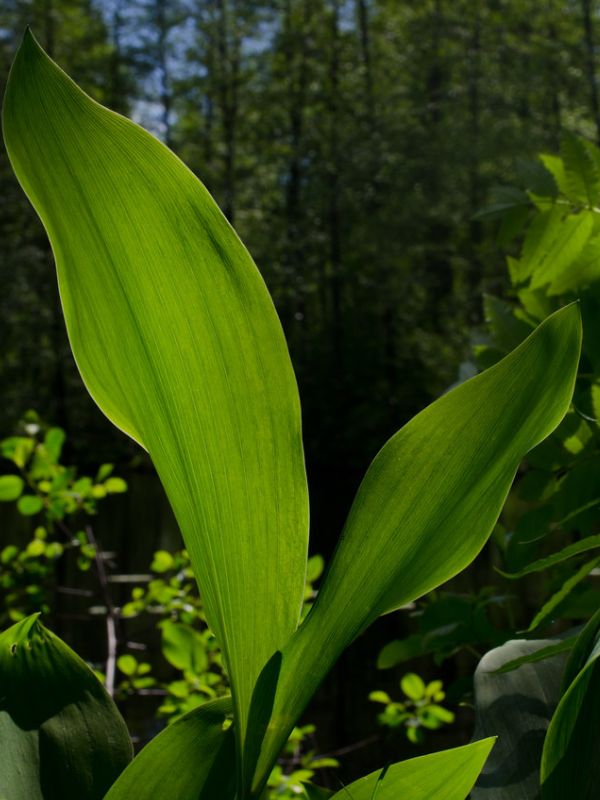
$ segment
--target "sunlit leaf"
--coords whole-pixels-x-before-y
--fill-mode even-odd
[[[558,295],[584,286],[600,279],[600,236],[596,235],[591,237],[568,267],[555,277],[548,289],[548,295]]]
[[[534,262],[530,264],[531,278],[530,287],[534,289],[554,282],[568,269],[580,254],[591,236],[594,226],[594,214],[590,211],[583,211],[575,215],[569,215],[559,222],[555,221],[553,231],[548,233],[544,240],[545,249],[540,249]]]
[[[333,795],[332,800],[401,800],[461,800],[465,800],[484,764],[495,742],[493,737],[464,746],[407,760],[370,774],[350,784]]]
[[[344,648],[378,616],[408,603],[455,575],[474,559],[493,529],[522,457],[557,426],[569,407],[578,360],[581,333],[577,305],[572,305],[549,317],[518,348],[492,368],[452,390],[419,414],[385,445],[369,469],[357,495],[338,546],[311,613],[283,651],[282,662],[276,683],[273,713],[266,736],[257,777],[264,774],[314,690]],[[263,690],[267,697],[269,680],[265,673]]]
[[[18,623],[0,635],[0,797],[9,800],[100,800],[131,759],[132,749],[126,726],[116,707],[90,668],[58,638],[44,628],[35,615]]]
[[[89,391],[107,417],[149,451],[176,514],[200,586],[209,622],[219,640],[231,678],[238,731],[242,736],[255,682],[262,667],[284,644],[298,624],[304,589],[308,510],[297,387],[281,327],[266,287],[248,253],[202,184],[163,144],[129,121],[91,101],[43,52],[28,33],[14,61],[5,95],[3,119],[6,144],[14,170],[45,226],[54,252],[64,313],[75,358]]]
[[[208,667],[208,657],[205,644],[201,634],[188,625],[165,620],[161,623],[162,643],[162,652],[169,663],[179,670],[188,671],[199,674]]]
[[[600,192],[600,177],[595,160],[583,139],[566,131],[562,134],[560,152],[564,167],[564,184],[565,193],[572,202],[578,204],[583,202],[592,207],[596,206],[599,200]]]

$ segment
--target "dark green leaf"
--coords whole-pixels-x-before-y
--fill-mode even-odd
[[[15,800],[100,800],[132,757],[132,747],[126,727],[116,707],[94,674],[82,660],[59,639],[41,625],[35,614],[0,634],[0,797]]]
[[[172,724],[146,745],[122,774],[106,796],[105,800],[232,800],[235,796],[235,749],[233,728],[223,729],[226,718],[231,711],[231,697],[209,702],[190,712]]]
[[[541,763],[542,800],[563,800],[570,797],[579,800],[597,800],[600,781],[600,760],[598,756],[598,722],[600,714],[600,640],[597,636],[585,664],[563,695],[553,716],[545,739]]]

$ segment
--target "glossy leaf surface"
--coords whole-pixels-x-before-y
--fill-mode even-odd
[[[91,669],[65,644],[42,625],[35,614],[0,634],[0,797],[9,800],[99,800],[132,758],[132,747],[126,726],[115,705]]]
[[[73,352],[88,390],[107,416],[149,451],[177,516],[201,591],[209,622],[219,640],[231,676],[238,731],[244,728],[254,684],[261,668],[297,627],[302,602],[307,548],[307,497],[297,388],[282,330],[267,289],[251,258],[202,184],[164,145],[133,123],[93,102],[45,54],[28,33],[13,64],[4,101],[4,134],[13,169],[47,229],[56,260],[61,298]]]
[[[224,730],[223,725],[231,709],[231,698],[222,698],[207,703],[189,713],[169,726],[144,747],[107,794],[105,800],[165,800],[172,798],[178,800],[232,800],[235,796],[235,750],[233,729]]]

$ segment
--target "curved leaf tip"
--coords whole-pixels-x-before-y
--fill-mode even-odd
[[[3,122],[7,149],[14,171],[46,228],[56,262],[61,300],[74,357],[91,396],[110,420],[148,450],[163,483],[181,529],[204,600],[208,620],[222,648],[231,681],[238,735],[242,737],[257,677],[275,653],[281,650],[297,627],[301,611],[307,555],[308,504],[298,392],[283,331],[267,289],[251,257],[201,182],[167,147],[136,124],[92,101],[43,51],[27,32],[12,67],[4,101]]]

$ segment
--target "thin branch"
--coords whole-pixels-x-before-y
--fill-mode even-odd
[[[105,618],[107,641],[106,674],[106,690],[110,696],[114,697],[117,653],[118,644],[117,629],[117,612],[113,604],[109,584],[102,553],[100,551],[91,526],[87,525],[85,530],[89,541],[94,548],[96,570],[107,613]]]

